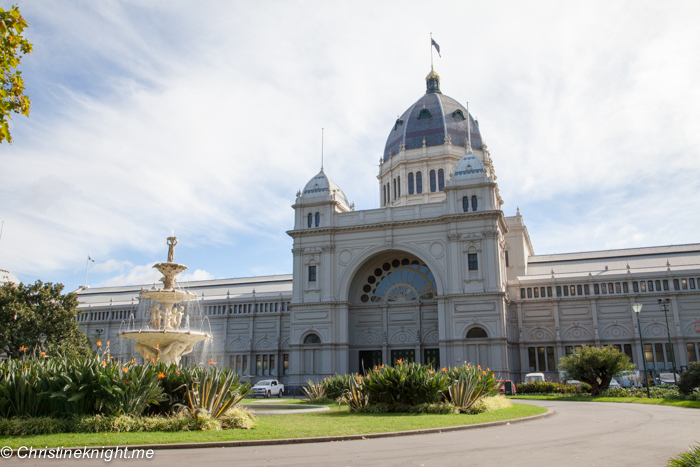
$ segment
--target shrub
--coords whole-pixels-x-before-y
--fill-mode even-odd
[[[626,372],[634,371],[636,367],[631,363],[626,355],[610,346],[600,348],[585,345],[580,349],[575,351],[572,355],[562,358],[558,369],[565,372],[568,379],[575,379],[591,385],[591,395],[598,395],[600,391],[608,389],[611,379]]]
[[[458,409],[452,404],[448,402],[440,402],[442,403],[420,404],[414,406],[403,404],[389,404],[379,403],[356,409],[356,413],[416,413],[439,414],[451,414],[458,413]]]
[[[347,375],[336,375],[328,378],[324,378],[322,384],[325,392],[325,396],[330,399],[336,399],[341,398],[345,391],[350,388],[350,382],[353,376],[345,374]]]
[[[700,362],[694,362],[689,365],[687,370],[684,371],[681,375],[680,380],[678,383],[678,388],[680,393],[686,395],[690,395],[695,388],[700,388]]]
[[[681,453],[677,456],[669,460],[668,465],[670,467],[696,467],[700,465],[700,444],[690,448],[688,451],[686,451]]]
[[[255,422],[255,416],[242,407],[232,407],[224,415],[219,418],[219,420],[222,429],[252,429]]]
[[[71,430],[71,423],[66,420],[59,420],[49,417],[44,417],[22,418],[17,417],[13,418],[6,418],[0,419],[0,436],[25,436],[51,434],[67,432]]]
[[[193,418],[183,414],[172,416],[133,417],[128,415],[112,416],[97,415],[75,419],[72,423],[71,431],[84,433],[123,432],[152,432],[156,431],[171,432],[185,431],[216,430],[221,429],[221,424],[207,415]]]
[[[372,403],[383,403],[391,405],[398,404],[413,405],[442,402],[445,398],[443,394],[447,391],[450,380],[445,372],[434,372],[431,367],[415,363],[403,363],[399,361],[397,365],[376,367],[363,377],[358,377],[363,387],[367,392]]]
[[[586,390],[571,384],[564,384],[548,381],[544,382],[540,381],[532,381],[518,384],[516,388],[518,394],[547,394],[551,393],[558,394],[576,394]]]
[[[602,397],[630,397],[645,398],[647,397],[646,388],[631,387],[627,388],[618,387],[616,388],[611,388],[600,393]],[[650,397],[653,399],[687,399],[683,396],[680,396],[677,388],[673,386],[650,387]]]
[[[214,367],[202,372],[199,381],[192,383],[187,389],[187,404],[176,404],[175,408],[188,413],[193,419],[205,415],[216,420],[243,399],[251,391],[251,382],[241,384],[237,374],[228,368],[220,370]]]
[[[339,401],[348,405],[350,411],[360,411],[367,408],[369,406],[370,396],[364,381],[360,376],[356,379],[350,379],[350,388],[345,390]]]
[[[504,396],[499,394],[500,395],[491,396],[482,398],[472,405],[467,413],[473,414],[484,413],[511,407],[512,403]]]
[[[306,387],[301,388],[302,392],[306,395],[309,401],[315,402],[329,399],[326,397],[325,388],[323,382],[315,382],[308,379]]]

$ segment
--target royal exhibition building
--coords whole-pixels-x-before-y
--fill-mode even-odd
[[[611,345],[623,352],[641,369],[644,356],[652,373],[671,368],[673,357],[679,369],[700,358],[700,244],[543,255],[536,255],[523,216],[504,216],[496,173],[498,155],[492,156],[482,138],[479,124],[458,101],[441,93],[439,75],[433,70],[426,78],[426,92],[405,110],[389,130],[377,176],[381,207],[358,211],[323,169],[311,178],[293,202],[294,227],[287,233],[293,240],[293,270],[287,275],[178,283],[179,288],[194,293],[214,337],[207,359],[255,379],[273,376],[289,387],[297,387],[309,380],[366,369],[400,359],[425,363],[437,368],[469,362],[493,369],[503,378],[519,381],[529,372],[540,372],[556,380],[558,360],[584,345]],[[126,321],[139,312],[139,293],[150,285],[79,289],[80,327],[88,335],[111,341],[113,357],[131,359],[134,351],[116,337]],[[644,305],[638,316],[632,307],[635,302]]]

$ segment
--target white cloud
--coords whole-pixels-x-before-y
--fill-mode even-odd
[[[178,277],[178,282],[197,281],[211,280],[215,277],[208,272],[204,270],[197,269],[192,273],[184,273]]]
[[[538,252],[564,251],[696,241],[700,222],[689,214],[700,174],[700,118],[695,103],[700,101],[700,56],[696,53],[700,42],[693,23],[700,6],[688,2],[676,7],[650,2],[634,9],[608,2],[578,4],[545,2],[472,4],[442,1],[429,10],[420,2],[206,4],[128,3],[22,4],[36,52],[24,60],[24,77],[34,101],[31,118],[17,117],[11,124],[16,143],[1,148],[0,194],[4,201],[0,215],[6,222],[1,260],[21,278],[47,273],[66,282],[83,280],[85,254],[114,259],[93,268],[105,285],[154,282],[149,266],[132,266],[162,259],[164,238],[173,227],[183,244],[197,252],[190,266],[214,271],[214,247],[228,249],[233,259],[243,238],[256,238],[266,256],[234,266],[249,274],[291,263],[288,245],[279,243],[280,234],[292,226],[294,194],[319,170],[321,126],[326,128],[326,170],[361,210],[378,206],[377,163],[393,119],[422,94],[428,67],[428,32],[433,31],[445,58],[435,60],[444,93],[470,104],[493,156],[507,215],[520,204]],[[207,276],[230,276],[223,265]],[[658,217],[650,221],[650,206]]]

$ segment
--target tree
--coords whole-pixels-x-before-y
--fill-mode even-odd
[[[33,285],[6,283],[0,288],[0,352],[5,351],[11,358],[20,358],[28,353],[45,351],[50,355],[59,352],[65,354],[88,351],[90,347],[88,338],[79,329],[75,317],[81,312],[77,309],[78,301],[76,293],[62,294],[64,285],[38,282]],[[42,339],[45,335],[45,341],[42,346]]]
[[[12,140],[9,130],[8,121],[12,112],[28,116],[30,107],[30,100],[24,93],[24,85],[21,72],[16,70],[20,63],[22,54],[32,53],[32,45],[22,35],[23,30],[29,25],[21,15],[17,6],[13,6],[7,11],[0,7],[0,144],[5,140],[12,144]]]
[[[568,379],[573,379],[588,383],[591,387],[591,395],[598,395],[600,391],[608,389],[610,382],[614,376],[618,376],[626,372],[634,371],[636,367],[631,363],[626,355],[610,346],[599,348],[592,346],[584,346],[579,350],[575,351],[572,355],[562,358],[558,369],[565,372]]]
[[[687,370],[682,373],[680,379],[678,383],[679,392],[682,394],[687,395],[691,394],[695,388],[700,388],[700,362],[694,362],[689,364]]]

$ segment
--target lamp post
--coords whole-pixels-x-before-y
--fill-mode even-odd
[[[677,386],[677,377],[676,370],[675,353],[674,348],[672,344],[670,333],[670,329],[668,321],[667,309],[670,302],[670,298],[666,298],[662,299],[658,299],[658,303],[663,310],[665,315],[669,345],[671,352],[672,366],[673,368],[674,382]]]
[[[643,362],[643,372],[647,394],[647,398],[650,399],[650,394],[649,383],[648,378],[646,372],[646,360],[644,344],[642,334],[642,330],[639,317],[642,308],[642,304],[638,303],[634,303],[632,306],[635,313],[636,313],[637,317],[639,332],[640,339],[642,352]]]

